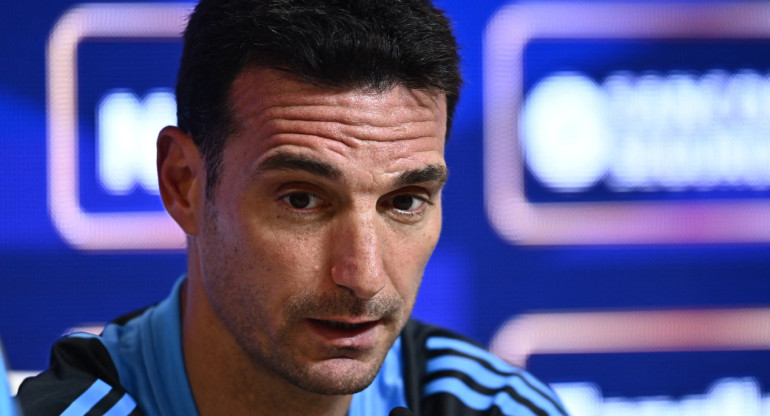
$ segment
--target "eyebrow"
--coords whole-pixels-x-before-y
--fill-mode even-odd
[[[430,182],[436,182],[443,186],[446,182],[448,178],[448,170],[445,166],[437,164],[429,165],[423,168],[411,170],[401,173],[395,183],[398,186],[405,186]]]
[[[277,153],[268,157],[260,164],[256,173],[272,170],[284,170],[303,171],[332,180],[339,180],[342,176],[341,171],[332,165],[327,163],[316,160],[305,156],[286,153]]]
[[[268,157],[260,163],[255,174],[272,170],[304,171],[330,180],[339,181],[343,176],[341,171],[333,165],[306,156],[287,153],[277,153]],[[430,182],[438,182],[441,186],[448,180],[448,171],[445,166],[438,164],[432,164],[424,167],[403,172],[399,175],[395,182],[395,186],[405,186]]]

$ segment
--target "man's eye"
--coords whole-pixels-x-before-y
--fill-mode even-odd
[[[322,204],[321,198],[317,195],[311,193],[305,192],[296,192],[283,196],[281,199],[293,208],[296,209],[300,209],[304,210],[316,208]]]
[[[418,198],[412,195],[398,195],[393,198],[392,203],[393,207],[401,211],[413,211],[419,209],[422,205],[426,203],[423,199]]]

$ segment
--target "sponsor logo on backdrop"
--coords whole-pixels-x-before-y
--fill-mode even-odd
[[[534,313],[513,317],[503,325],[493,338],[490,349],[499,356],[514,364],[525,367],[532,356],[559,355],[680,352],[733,352],[770,350],[770,333],[766,330],[770,317],[770,309],[764,308],[744,309],[651,311]],[[688,416],[693,415],[762,416],[770,413],[770,395],[762,392],[762,387],[756,378],[743,376],[716,378],[703,394],[694,394],[678,397],[667,396],[641,397],[606,397],[597,383],[578,380],[574,382],[551,384],[572,416]]]
[[[121,42],[148,39],[177,39],[181,36],[187,16],[192,8],[190,4],[113,3],[109,4],[83,4],[68,10],[54,25],[47,43],[48,179],[48,208],[52,222],[64,241],[76,249],[97,250],[184,249],[184,236],[167,214],[160,209],[130,211],[85,209],[80,181],[83,169],[97,169],[96,175],[104,195],[117,198],[138,190],[152,194],[157,192],[154,168],[154,143],[159,126],[175,123],[175,104],[169,90],[155,90],[140,96],[130,89],[108,91],[103,95],[98,109],[78,108],[78,67],[78,49],[83,41],[92,40]],[[91,111],[97,112],[96,167],[82,164],[79,146],[80,135],[79,114]],[[112,205],[121,206],[119,199]]]
[[[724,68],[722,57],[709,55],[705,42],[729,42],[733,45],[756,45],[754,52],[764,50],[759,41],[770,41],[770,5],[759,3],[620,4],[606,3],[530,3],[509,5],[496,12],[486,28],[484,47],[484,159],[485,202],[490,223],[502,237],[513,244],[536,245],[770,242],[770,235],[770,79],[769,67]],[[669,48],[689,49],[699,55],[680,70],[655,61],[654,50],[672,54]],[[532,56],[533,50],[560,44],[559,54]],[[624,57],[646,53],[643,65],[637,60],[623,61]],[[594,57],[596,45],[614,47]]]
[[[167,125],[174,124],[176,111],[176,105],[173,92],[169,90],[158,90],[150,92],[142,99],[132,92],[127,90],[109,91],[102,99],[98,106],[97,135],[98,161],[98,178],[103,189],[114,195],[126,195],[138,187],[148,193],[159,195],[155,156],[155,140],[160,129]]]
[[[724,378],[716,380],[703,394],[694,394],[676,398],[669,396],[639,397],[604,397],[599,386],[593,383],[556,383],[551,385],[562,400],[572,416],[691,416],[708,415],[731,416],[765,416],[770,414],[770,394],[763,394],[759,382],[750,376],[741,378]]]

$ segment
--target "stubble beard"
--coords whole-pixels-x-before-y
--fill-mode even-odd
[[[336,357],[310,363],[305,363],[297,360],[283,359],[279,356],[269,357],[250,354],[252,361],[256,360],[260,363],[271,363],[273,371],[304,390],[314,393],[326,395],[346,395],[356,393],[368,387],[376,377],[390,348],[402,329],[406,320],[403,316],[403,301],[396,297],[386,297],[367,299],[357,298],[342,289],[327,296],[319,296],[307,293],[294,297],[284,311],[287,319],[280,331],[279,345],[291,345],[298,342],[298,338],[292,339],[292,326],[301,328],[301,323],[307,316],[364,316],[371,319],[379,319],[382,323],[379,331],[387,331],[387,337],[380,340],[371,351],[360,351],[355,348],[339,347],[335,352]]]
[[[215,305],[215,310],[251,362],[251,370],[270,373],[308,392],[325,395],[347,395],[359,392],[369,386],[377,375],[389,350],[406,321],[401,315],[400,299],[397,303],[387,300],[379,301],[355,299],[343,292],[330,296],[316,296],[305,294],[294,297],[284,309],[285,322],[265,343],[254,334],[264,334],[263,322],[256,316],[244,319],[226,319],[233,316],[233,310],[227,311],[228,307],[220,308]],[[360,351],[354,348],[341,347],[328,351],[329,356],[316,360],[304,356],[300,345],[303,341],[301,332],[304,328],[304,319],[308,316],[334,316],[355,311],[359,312],[363,309],[376,313],[363,315],[382,319],[383,324],[378,330],[387,331],[388,336],[380,339],[371,351]]]

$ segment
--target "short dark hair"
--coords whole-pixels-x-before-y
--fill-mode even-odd
[[[222,153],[227,137],[234,131],[229,96],[233,81],[245,69],[251,67],[267,67],[289,72],[312,84],[323,87],[349,89],[370,88],[383,90],[400,84],[413,89],[436,90],[445,93],[447,102],[447,135],[450,128],[462,81],[459,69],[458,46],[447,17],[428,0],[201,0],[190,17],[184,36],[184,45],[176,89],[178,126],[192,137],[204,157],[207,173],[206,195],[211,200],[221,167]]]

